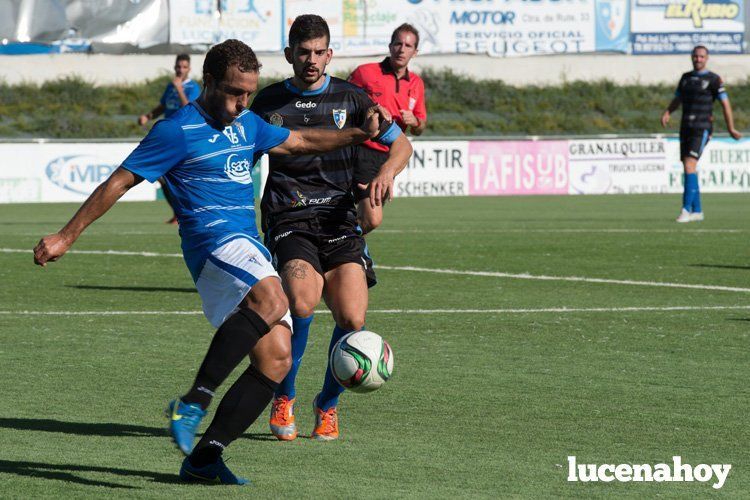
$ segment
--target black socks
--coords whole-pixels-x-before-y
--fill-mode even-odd
[[[248,369],[241,375],[224,396],[217,409],[215,417],[189,458],[190,463],[195,467],[202,467],[217,461],[226,446],[239,437],[260,415],[267,406],[279,384],[268,378],[251,364]]]
[[[223,323],[214,336],[192,387],[188,393],[181,398],[185,404],[198,404],[205,410],[210,403],[216,389],[251,351],[255,345],[270,329],[269,325],[256,313],[249,309],[240,309]]]

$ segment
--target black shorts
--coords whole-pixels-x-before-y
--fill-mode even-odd
[[[357,159],[353,177],[354,181],[353,192],[357,202],[369,196],[369,187],[363,190],[356,185],[360,183],[365,184],[370,183],[377,175],[388,156],[387,152],[380,151],[364,146],[358,146]]]
[[[364,238],[354,225],[349,223],[327,223],[314,219],[302,221],[282,223],[275,226],[265,236],[266,245],[272,255],[273,265],[279,273],[290,260],[299,259],[309,263],[322,277],[326,272],[344,263],[358,263],[364,267],[368,287],[374,286],[377,282],[371,258]]]
[[[687,157],[691,157],[697,160],[701,157],[703,151],[711,138],[712,131],[708,129],[680,129],[680,159],[682,160]]]

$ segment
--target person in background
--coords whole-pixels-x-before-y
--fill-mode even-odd
[[[149,112],[138,117],[138,124],[143,127],[151,120],[157,118],[163,114],[165,118],[169,118],[182,107],[194,100],[200,95],[201,89],[197,82],[190,79],[190,56],[186,54],[179,54],[176,58],[174,67],[175,75],[171,82],[167,84],[158,105]],[[165,197],[172,211],[172,217],[165,222],[177,225],[178,221],[174,208],[174,200],[172,194],[163,179],[159,178],[159,182]]]
[[[721,77],[705,68],[710,54],[706,47],[700,45],[693,48],[691,55],[693,70],[683,74],[679,82],[673,99],[662,115],[661,123],[664,128],[669,122],[671,114],[682,104],[683,108],[680,129],[680,156],[684,169],[684,182],[683,207],[675,222],[682,223],[704,221],[704,215],[702,210],[697,172],[697,164],[705,147],[711,138],[713,129],[713,102],[718,99],[721,103],[728,133],[737,141],[743,136],[734,127],[732,108]]]
[[[406,23],[396,28],[392,34],[389,50],[390,55],[380,62],[364,64],[356,68],[349,77],[348,81],[362,88],[375,103],[381,105],[393,116],[394,120],[404,132],[408,132],[415,136],[421,135],[427,127],[427,118],[424,83],[418,75],[409,71],[408,66],[413,57],[418,54],[419,32],[414,26]],[[356,184],[368,184],[378,173],[388,154],[389,147],[372,141],[366,141],[359,149],[359,161],[354,175]],[[382,205],[374,206],[367,201],[368,191],[355,185],[354,190],[358,205],[358,214],[361,227],[364,235],[382,224]]]

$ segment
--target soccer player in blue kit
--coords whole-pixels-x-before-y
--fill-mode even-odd
[[[673,112],[682,104],[683,108],[680,129],[680,156],[684,169],[684,182],[683,207],[675,222],[682,223],[704,221],[704,216],[701,204],[697,168],[698,161],[711,137],[713,129],[713,102],[718,99],[721,103],[728,133],[737,141],[743,136],[734,127],[732,110],[721,76],[707,70],[706,66],[709,56],[708,49],[703,46],[695,46],[691,54],[693,71],[684,73],[679,82],[673,99],[662,115],[661,124],[666,127]]]
[[[150,120],[155,119],[164,114],[164,118],[169,118],[181,108],[197,98],[201,92],[199,84],[190,78],[190,56],[186,54],[180,54],[176,57],[174,69],[175,76],[166,86],[157,106],[147,113],[139,116],[138,123],[142,127]],[[165,197],[174,214],[166,222],[172,224],[178,224],[172,195],[164,179],[158,178]]]
[[[183,481],[244,485],[248,481],[236,476],[225,466],[221,452],[244,432],[262,412],[291,366],[291,320],[285,295],[267,249],[259,242],[255,219],[251,168],[257,158],[268,151],[278,155],[319,153],[360,143],[379,134],[380,118],[389,116],[382,108],[370,108],[360,126],[338,130],[311,129],[292,131],[268,124],[246,109],[250,97],[257,89],[260,65],[250,47],[237,40],[228,40],[209,49],[203,67],[205,88],[200,97],[168,118],[157,123],[139,145],[113,174],[93,192],[62,230],[42,238],[34,249],[34,263],[43,266],[62,257],[89,224],[107,212],[122,195],[144,179],[152,182],[163,175],[174,194],[180,223],[183,255],[203,303],[203,310],[210,323],[217,329],[191,389],[182,397],[170,403],[170,432],[177,446],[187,455],[179,472]],[[205,434],[193,448],[195,434],[216,389],[248,354],[252,363],[224,395]]]

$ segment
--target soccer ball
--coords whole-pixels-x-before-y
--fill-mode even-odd
[[[363,393],[374,391],[383,385],[392,375],[394,364],[393,352],[389,344],[376,333],[369,331],[357,331],[346,335],[335,344],[330,356],[330,365],[333,376],[342,386],[354,392]]]

